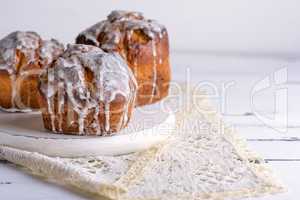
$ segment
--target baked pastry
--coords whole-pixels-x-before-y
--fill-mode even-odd
[[[109,135],[120,130],[126,126],[130,119],[136,97],[137,87],[136,80],[126,63],[118,53],[107,53],[96,47],[88,45],[78,45],[69,45],[67,49],[40,77],[40,89],[42,96],[41,100],[43,121],[46,129],[59,133],[82,135]]]
[[[138,84],[137,105],[143,105],[153,103],[167,96],[168,95],[169,85],[171,74],[169,60],[169,49],[168,34],[166,28],[162,25],[153,20],[147,19],[139,12],[117,11],[113,11],[107,18],[106,20],[100,22],[80,33],[76,39],[76,43],[81,44],[86,44],[98,46],[107,52],[118,51],[126,60],[128,65],[132,70],[137,80]]]
[[[42,70],[48,67],[50,63],[60,55],[64,51],[64,46],[56,40],[52,39],[47,41],[41,39],[41,38],[36,32],[22,32],[18,31],[10,34],[0,40],[0,107],[5,110],[10,111],[22,111],[39,108],[38,100],[39,96],[38,83],[38,77]]]

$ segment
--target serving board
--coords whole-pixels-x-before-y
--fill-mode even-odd
[[[44,129],[42,119],[40,113],[14,113],[0,112],[0,145],[4,145],[32,152],[38,152],[49,156],[70,157],[92,156],[101,155],[108,156],[125,154],[143,150],[146,149],[167,139],[175,128],[175,118],[174,114],[170,112],[166,112],[162,110],[160,104],[154,104],[135,109],[130,122],[127,127],[116,134],[112,136],[98,137],[100,136],[82,136],[58,134],[54,134]]]

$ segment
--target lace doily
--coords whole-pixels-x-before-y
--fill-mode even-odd
[[[187,101],[177,113],[177,127],[175,132],[168,142],[152,148],[144,152],[112,157],[106,157],[102,156],[81,158],[55,158],[35,153],[27,152],[7,147],[0,147],[0,157],[11,162],[29,168],[31,172],[77,188],[81,190],[114,199],[142,200],[159,199],[205,199],[209,200],[216,199],[231,199],[277,193],[284,191],[283,186],[275,180],[271,171],[256,154],[248,150],[243,140],[239,139],[233,130],[226,126],[204,96],[195,101],[195,98],[185,98],[194,96],[186,95],[183,99]]]

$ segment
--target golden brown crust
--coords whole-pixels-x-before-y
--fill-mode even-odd
[[[11,93],[12,89],[11,81],[9,73],[5,70],[0,70],[0,105],[5,109],[10,109],[12,106],[11,96],[12,92]]]
[[[40,108],[39,101],[40,95],[41,95],[38,88],[39,79],[39,75],[37,73],[36,75],[32,75],[28,76],[23,80],[20,81],[19,85],[19,89],[20,101],[21,101],[25,108],[38,109]],[[38,70],[38,68],[36,72],[40,71]]]
[[[152,41],[143,44],[136,45],[136,49],[129,48],[126,53],[127,62],[130,67],[133,71],[137,79],[139,87],[138,89],[137,106],[140,106],[156,102],[162,99],[168,95],[169,87],[169,83],[171,79],[171,75],[169,59],[169,50],[168,37],[167,33],[161,38],[157,37],[155,40],[155,47],[157,56],[153,56],[153,50]],[[152,97],[153,88],[154,70],[156,70],[156,80],[155,89]],[[157,67],[153,68],[154,62],[156,62],[156,66]],[[129,44],[131,41],[128,41]],[[161,62],[158,60],[161,59]]]

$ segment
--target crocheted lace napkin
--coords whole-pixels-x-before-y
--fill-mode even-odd
[[[276,181],[271,171],[257,155],[247,149],[244,142],[238,138],[235,132],[224,124],[203,93],[194,94],[184,89],[184,94],[177,98],[168,98],[169,109],[176,110],[177,124],[176,130],[167,142],[142,152],[131,154],[111,157],[107,156],[72,158],[49,157],[41,154],[23,151],[7,147],[0,147],[0,157],[11,162],[29,169],[31,173],[46,177],[59,183],[74,187],[81,191],[112,199],[145,200],[160,199],[165,200],[174,199],[204,199],[208,200],[215,199],[234,199],[275,193],[284,191],[282,185]],[[181,101],[180,107],[176,104]]]

